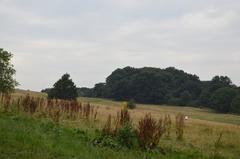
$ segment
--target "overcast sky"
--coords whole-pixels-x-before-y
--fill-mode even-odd
[[[52,86],[66,71],[70,74],[77,86],[82,87],[84,86],[93,87],[96,82],[104,82],[106,77],[115,69],[127,66],[142,67],[147,66],[163,68],[172,66],[190,73],[197,74],[201,80],[209,80],[215,75],[226,75],[230,77],[235,84],[240,85],[240,0],[0,0],[0,47],[14,54],[13,62],[17,71],[16,77],[23,89],[39,90]]]

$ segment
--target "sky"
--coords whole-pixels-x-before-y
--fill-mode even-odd
[[[234,0],[117,0],[0,0],[0,47],[10,52],[14,55],[12,62],[17,72],[16,77],[17,81],[21,84],[18,88],[38,91],[45,88],[50,87],[66,72],[70,74],[72,79],[78,87],[92,87],[99,82],[104,82],[106,78],[111,72],[117,68],[122,68],[127,66],[138,67],[153,67],[164,68],[172,66],[190,73],[198,75],[201,80],[209,80],[216,75],[225,75],[230,77],[235,84],[240,85],[240,0]]]

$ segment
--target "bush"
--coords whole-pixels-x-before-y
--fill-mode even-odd
[[[117,131],[116,136],[117,143],[122,147],[132,148],[133,147],[136,145],[136,136],[133,130],[133,128],[131,124],[129,123],[127,123]]]
[[[119,148],[119,146],[114,137],[113,136],[109,136],[100,134],[100,136],[98,133],[97,137],[91,142],[96,146],[103,147],[118,148]]]
[[[152,149],[156,148],[160,140],[160,139],[164,132],[163,123],[162,119],[161,119],[157,122],[156,120],[152,118],[151,114],[146,114],[144,118],[143,118],[139,121],[138,128],[136,131],[138,140],[141,147],[141,148],[146,149]]]
[[[113,148],[120,148],[124,147],[131,148],[135,145],[136,137],[131,123],[130,120],[122,120],[125,119],[130,119],[128,118],[124,118],[127,117],[122,115],[126,114],[122,112],[124,111],[121,111],[121,116],[118,116],[115,129],[113,129],[112,122],[112,118],[110,114],[103,128],[100,132],[100,136],[99,134],[95,140],[94,138],[94,144],[102,147],[103,146],[107,146]]]
[[[127,108],[131,109],[135,109],[136,108],[136,104],[134,100],[132,98],[131,100],[127,102]]]

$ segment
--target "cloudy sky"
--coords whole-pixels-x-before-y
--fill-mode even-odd
[[[240,0],[234,0],[117,0],[0,0],[0,47],[14,54],[13,62],[17,71],[16,79],[21,83],[20,88],[26,89],[37,90],[51,86],[62,74],[66,72],[70,73],[77,86],[81,87],[83,86],[92,87],[95,83],[105,81],[105,79],[114,69],[129,66],[140,67],[147,66],[164,68],[173,66],[191,73],[197,74],[203,80],[209,80],[215,75],[226,75],[230,77],[236,85],[240,85]]]

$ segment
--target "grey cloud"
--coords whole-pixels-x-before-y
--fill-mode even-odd
[[[233,0],[204,0],[200,1],[184,0],[185,1],[173,0],[168,1],[160,0],[121,0],[85,1],[71,0],[67,1],[61,0],[41,1],[31,0],[0,0],[0,18],[1,22],[0,29],[0,43],[3,48],[14,53],[14,57],[13,61],[16,67],[17,73],[17,79],[21,84],[21,88],[37,90],[51,86],[64,72],[69,72],[78,86],[87,86],[92,87],[95,83],[104,81],[106,77],[112,71],[118,67],[124,67],[128,65],[139,67],[145,66],[162,67],[174,66],[192,73],[199,75],[201,79],[208,80],[213,76],[217,74],[227,75],[233,79],[234,83],[240,84],[239,68],[240,64],[240,47],[239,43],[240,39],[240,33],[239,29],[240,25],[240,2]]]

